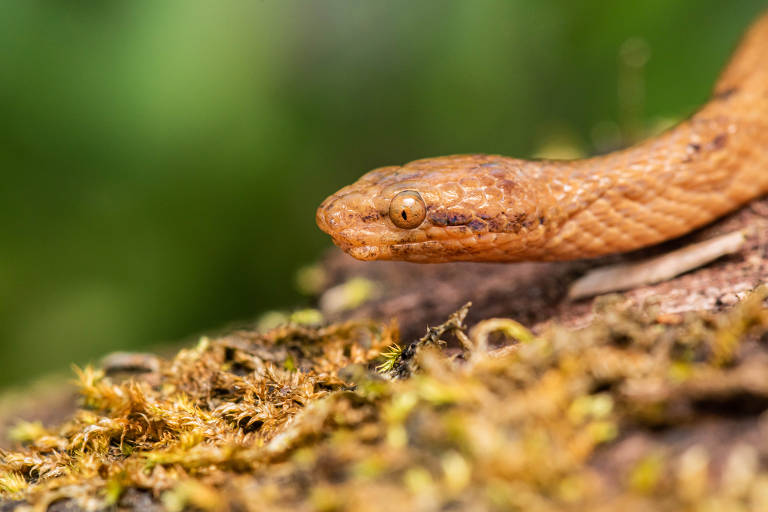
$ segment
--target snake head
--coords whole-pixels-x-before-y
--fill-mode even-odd
[[[539,211],[540,191],[530,185],[536,181],[528,179],[519,165],[522,161],[487,155],[461,155],[415,161],[405,165],[380,168],[367,173],[356,182],[340,190],[325,200],[317,210],[316,219],[318,226],[332,237],[335,244],[354,257],[363,260],[403,260],[419,262],[439,262],[468,260],[507,261],[526,258],[532,249],[540,246],[546,226],[544,214]]]
[[[396,257],[410,244],[422,244],[428,241],[429,223],[426,218],[429,211],[434,210],[439,200],[433,188],[426,182],[406,173],[400,167],[387,167],[371,171],[353,184],[343,188],[325,200],[317,210],[316,219],[319,228],[331,236],[335,244],[356,258],[363,260],[388,259],[404,259]]]

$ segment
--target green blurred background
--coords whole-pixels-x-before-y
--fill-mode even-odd
[[[494,152],[517,156],[590,153],[615,147],[668,120],[683,117],[705,99],[717,73],[744,27],[767,2],[763,0],[653,0],[614,2],[575,0],[400,0],[64,1],[2,0],[0,10],[0,387],[120,349],[135,350],[257,316],[258,312],[301,303],[292,278],[297,267],[315,260],[330,242],[314,225],[314,208],[327,195],[371,168],[427,156],[463,152]]]

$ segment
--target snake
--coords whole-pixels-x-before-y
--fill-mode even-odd
[[[360,260],[401,260],[425,263],[460,261],[504,262],[574,260],[627,252],[679,237],[734,210],[768,191],[768,12],[759,17],[746,32],[717,81],[710,99],[687,119],[661,134],[629,147],[598,156],[573,160],[526,160],[496,155],[470,154],[421,159],[402,165],[377,168],[325,199],[316,211],[316,223],[343,251]]]

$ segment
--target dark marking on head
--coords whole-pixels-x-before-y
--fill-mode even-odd
[[[473,231],[481,231],[485,230],[486,226],[486,224],[482,221],[478,219],[475,219],[470,222],[466,225]]]
[[[438,226],[445,226],[448,224],[448,220],[446,212],[442,210],[437,210],[439,211],[430,212],[429,216],[429,220],[433,225]]]
[[[447,225],[452,226],[459,226],[466,225],[472,218],[468,216],[463,214],[450,214],[447,218]]]
[[[397,177],[398,181],[408,181],[418,177],[418,173],[416,172],[404,169],[401,169],[392,174],[393,177]]]
[[[686,148],[687,149],[687,153],[686,157],[682,160],[683,163],[687,163],[692,161],[694,156],[701,150],[701,145],[697,143],[689,143]]]
[[[499,186],[505,194],[511,196],[517,188],[517,182],[510,180],[506,179],[502,180]]]
[[[502,215],[498,215],[488,220],[488,225],[489,231],[498,233],[502,233],[506,231],[506,227],[507,223],[506,217]]]
[[[540,225],[544,225],[546,221],[546,218],[544,216],[540,216],[539,219],[539,223]]]
[[[527,214],[523,213],[512,215],[512,217],[506,227],[507,232],[511,231],[515,233],[519,233],[523,227],[529,227],[526,225],[531,223],[526,222]]]
[[[379,219],[381,215],[377,212],[378,213],[372,213],[364,216],[360,219],[364,222],[371,222]]]
[[[714,94],[714,98],[718,100],[726,100],[729,98],[739,90],[737,87],[732,87],[721,91],[719,91]]]
[[[717,150],[722,148],[726,145],[727,141],[727,134],[723,133],[718,135],[707,145],[707,149],[713,150]]]
[[[507,170],[501,163],[497,166],[493,166],[489,171],[487,171],[489,175],[495,178],[500,179],[504,179],[507,172]]]

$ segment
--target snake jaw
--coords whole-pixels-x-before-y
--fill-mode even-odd
[[[355,232],[348,229],[344,229],[340,222],[339,210],[332,208],[338,197],[335,195],[330,197],[320,205],[316,212],[316,222],[318,226],[322,231],[331,236],[333,243],[358,260],[364,260],[389,259],[386,254],[388,248],[364,243],[360,238],[359,233],[355,236]]]
[[[381,256],[382,252],[379,247],[367,245],[357,246],[347,248],[348,254],[359,260],[367,261],[381,259],[388,259]]]

